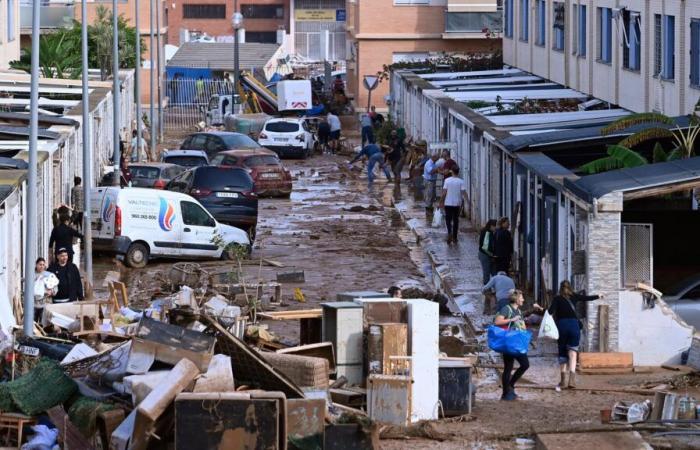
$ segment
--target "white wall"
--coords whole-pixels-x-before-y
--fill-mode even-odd
[[[619,351],[634,353],[634,366],[657,366],[663,364],[681,364],[681,354],[690,348],[694,331],[693,327],[684,322],[662,301],[658,301],[653,309],[644,309],[642,296],[641,292],[621,291],[619,298]]]

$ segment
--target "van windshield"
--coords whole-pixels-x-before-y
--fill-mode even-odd
[[[254,183],[249,174],[244,169],[213,167],[207,167],[198,169],[195,176],[194,186],[207,188],[213,190],[222,190],[225,188],[236,188],[244,190],[252,190]]]
[[[295,122],[278,121],[276,122],[271,122],[266,124],[265,127],[266,131],[283,133],[288,132],[295,132],[299,131],[299,124]]]

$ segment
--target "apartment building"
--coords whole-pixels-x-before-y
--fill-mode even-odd
[[[353,96],[357,111],[366,110],[368,91],[363,87],[362,80],[365,75],[374,75],[383,70],[384,65],[405,61],[424,60],[434,53],[452,53],[489,52],[501,47],[499,39],[487,38],[485,30],[499,31],[502,21],[497,0],[347,0],[347,38],[348,42],[347,61],[347,90]],[[384,98],[389,92],[389,82],[383,82],[372,93],[373,103],[381,110],[387,109]]]
[[[185,29],[191,34],[205,34],[214,38],[227,38],[232,40],[233,34],[232,18],[234,13],[234,2],[221,0],[167,0],[167,6],[169,21],[169,43],[176,45],[184,44],[183,34]],[[290,16],[290,0],[256,0],[250,1],[240,0],[236,2],[239,12],[244,16],[244,38],[246,42],[267,43],[280,43],[279,30],[289,30]]]
[[[292,40],[291,48],[296,55],[312,61],[321,61],[325,59],[331,61],[342,61],[346,59],[346,0],[291,0],[291,6],[293,19],[290,36]]]
[[[617,0],[560,1],[550,0],[504,0],[504,29],[503,38],[504,62],[524,70],[636,112],[655,111],[672,116],[687,114],[692,111],[700,95],[700,2],[684,0]]]
[[[0,24],[4,24],[0,28],[0,70],[7,69],[10,61],[19,59],[20,49],[20,37],[19,28],[20,24],[19,15],[19,0],[0,0]]]

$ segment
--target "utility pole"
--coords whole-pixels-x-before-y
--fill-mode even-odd
[[[37,174],[38,118],[39,65],[40,7],[40,0],[32,0],[32,21],[31,79],[30,100],[30,131],[26,209],[25,214],[27,230],[25,241],[24,279],[24,301],[23,330],[25,335],[30,336],[34,335],[34,266],[37,255]]]
[[[163,130],[162,125],[163,121],[162,98],[162,83],[161,74],[162,76],[161,61],[162,57],[161,52],[162,41],[161,40],[161,22],[162,0],[157,0],[156,20],[157,36],[157,78],[158,84],[157,88],[158,110],[158,133],[159,137],[158,141],[162,143],[163,137]]]
[[[84,194],[83,217],[83,241],[85,257],[85,273],[89,288],[88,292],[92,292],[93,282],[92,251],[91,215],[90,206],[91,202],[90,195],[93,180],[92,177],[92,152],[89,116],[89,78],[88,55],[87,9],[87,0],[82,0],[81,7],[81,42],[82,64],[82,132],[83,154],[83,184]]]
[[[155,88],[154,75],[155,65],[154,54],[155,56],[154,47],[154,19],[155,11],[154,13],[155,0],[150,0],[150,37],[149,41],[150,57],[150,82],[149,105],[150,129],[150,149],[152,157],[156,157],[156,139],[155,118],[154,102]]]
[[[132,153],[135,150],[138,162],[142,160],[142,144],[143,140],[142,133],[142,122],[141,85],[140,81],[141,63],[141,47],[140,43],[141,37],[139,15],[139,4],[138,0],[134,2],[135,4],[135,22],[136,36],[135,51],[136,55],[135,70],[135,86],[136,108],[136,114],[137,118],[136,125],[137,134],[136,143],[136,149],[132,149]]]
[[[240,80],[239,51],[239,38],[238,34],[243,22],[243,16],[238,10],[238,0],[234,0],[234,12],[232,18],[232,24],[234,32],[234,76],[233,81],[234,87],[234,91],[232,99],[232,114],[235,110],[235,97],[238,92],[238,88]]]
[[[113,68],[112,72],[113,78],[113,151],[114,173],[115,173],[114,182],[114,186],[120,186],[120,159],[121,155],[120,150],[120,88],[119,71],[118,12],[118,0],[112,0],[113,28],[113,38],[112,42],[113,60]]]

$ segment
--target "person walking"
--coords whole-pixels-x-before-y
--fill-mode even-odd
[[[332,112],[327,113],[327,121],[330,127],[330,140],[331,150],[333,153],[337,152],[339,146],[339,142],[341,134],[341,123],[339,117]]]
[[[368,180],[368,185],[371,187],[375,178],[374,175],[374,168],[378,163],[391,183],[391,175],[388,167],[385,163],[385,155],[377,144],[368,144],[349,162],[350,166],[365,156],[368,160],[367,170]]]
[[[319,143],[321,146],[322,153],[334,153],[329,146],[330,139],[331,133],[331,129],[329,124],[327,120],[321,120],[319,124],[318,123],[317,134]]]
[[[580,302],[588,302],[604,298],[603,294],[589,296],[577,294],[573,290],[569,281],[565,280],[560,283],[559,294],[555,296],[548,311],[554,319],[559,332],[558,347],[558,360],[560,367],[560,381],[557,390],[576,387],[575,375],[582,325],[577,313],[576,305]]]
[[[496,230],[496,221],[491,218],[480,231],[479,240],[479,252],[478,254],[482,269],[482,274],[483,284],[487,284],[493,273],[494,264],[493,263],[495,257],[494,252],[494,233]]]
[[[83,287],[80,273],[78,267],[73,263],[69,261],[69,254],[68,249],[63,247],[58,249],[56,259],[49,267],[48,271],[54,273],[58,279],[59,283],[53,299],[53,303],[64,303],[84,300]]]
[[[504,364],[502,376],[502,395],[501,400],[511,401],[517,399],[517,395],[515,392],[515,384],[529,368],[529,361],[527,353],[514,355],[504,353],[502,356]],[[524,298],[521,291],[516,290],[511,293],[509,299],[509,303],[501,308],[494,319],[494,325],[509,330],[525,330],[526,327],[521,309],[524,302]],[[518,369],[512,374],[515,360],[519,365]]]
[[[515,289],[515,282],[504,272],[498,272],[495,276],[491,277],[482,289],[482,293],[486,294],[488,291],[494,293],[497,301],[496,308],[497,312],[509,303],[510,296]]]
[[[430,156],[430,158],[424,163],[423,174],[423,182],[424,186],[423,193],[426,211],[426,218],[428,221],[432,221],[433,211],[433,205],[436,199],[436,183],[438,167],[437,168],[437,163],[439,155],[435,153]]]
[[[372,120],[370,114],[367,113],[362,115],[361,120],[361,139],[363,148],[367,143],[371,144],[375,143]]]
[[[72,263],[73,253],[73,238],[83,239],[83,235],[69,225],[70,217],[66,212],[59,213],[59,224],[52,230],[49,241],[49,249],[50,255],[58,255],[58,249],[65,249],[68,253],[68,258]]]
[[[404,162],[406,155],[405,146],[402,140],[399,138],[396,130],[392,130],[390,136],[390,143],[389,145],[391,149],[387,157],[390,164],[396,185],[400,186],[401,176],[403,170]]]
[[[34,293],[34,312],[35,321],[41,323],[45,301],[56,294],[56,287],[58,283],[58,280],[54,274],[46,270],[47,268],[46,261],[43,257],[39,257],[35,262]]]
[[[495,234],[494,251],[496,258],[496,270],[499,271],[508,272],[510,269],[513,250],[513,241],[510,229],[510,223],[508,217],[502,217],[498,222]]]
[[[457,243],[459,230],[459,215],[462,202],[462,196],[465,191],[465,185],[463,181],[459,176],[459,167],[454,166],[449,172],[449,176],[444,182],[440,203],[440,208],[444,209],[445,213],[445,219],[447,230],[447,243]]]
[[[71,191],[71,205],[73,210],[72,221],[73,224],[80,232],[83,227],[84,205],[84,190],[81,177],[76,176],[74,179],[74,185]]]

